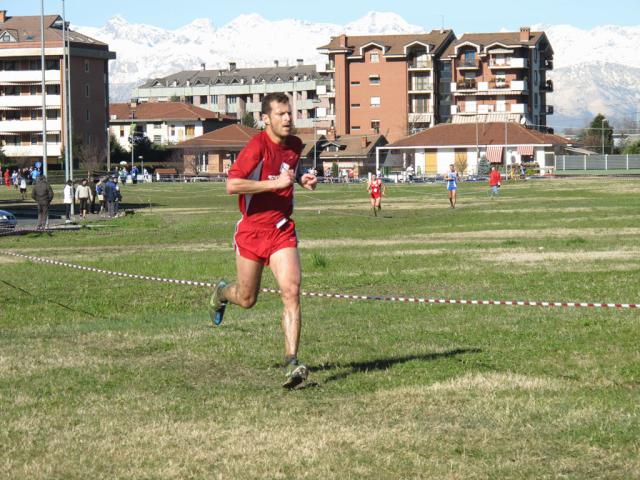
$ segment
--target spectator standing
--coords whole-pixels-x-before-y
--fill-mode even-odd
[[[71,223],[72,219],[71,218],[71,214],[72,206],[74,202],[74,191],[73,184],[72,180],[68,180],[64,187],[63,192],[63,201],[65,205],[65,223]]]
[[[108,216],[112,219],[115,215],[115,203],[117,194],[120,193],[116,190],[115,177],[109,177],[104,186],[104,198],[106,202],[108,211]]]
[[[86,219],[89,203],[92,199],[92,193],[90,188],[87,183],[87,179],[83,179],[80,186],[77,187],[75,194],[76,200],[79,200],[80,205],[79,208],[82,219]]]
[[[6,186],[10,188],[11,184],[10,183],[10,172],[9,168],[7,168],[4,173],[4,181]]]
[[[38,180],[32,190],[32,197],[36,202],[38,206],[38,219],[37,230],[43,230],[48,227],[48,219],[49,207],[54,195],[53,191],[45,176],[39,176]]]
[[[27,182],[26,178],[23,175],[19,175],[18,180],[19,188],[22,200],[26,200]]]
[[[96,185],[96,195],[98,200],[100,204],[100,209],[98,213],[100,215],[101,215],[107,211],[105,198],[104,191],[105,182],[104,179],[100,179],[100,180]]]

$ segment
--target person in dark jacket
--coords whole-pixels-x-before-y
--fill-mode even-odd
[[[116,188],[116,185],[112,176],[107,181],[104,186],[104,197],[107,204],[108,216],[112,219],[115,215],[115,204],[117,197],[119,193]]]
[[[38,177],[38,179],[34,187],[33,187],[31,195],[33,200],[35,200],[38,206],[38,218],[37,229],[42,230],[48,227],[48,220],[49,206],[54,196],[54,193],[45,176],[43,175]]]

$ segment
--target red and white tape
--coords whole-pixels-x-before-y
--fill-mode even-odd
[[[358,295],[334,293],[301,292],[302,296],[307,297],[369,301],[382,301],[404,303],[428,304],[465,305],[530,306],[535,307],[586,308],[615,309],[640,309],[640,304],[632,303],[579,302],[520,301],[516,300],[475,300],[395,296],[384,296]],[[3,254],[36,262],[71,268],[79,270],[105,274],[118,277],[152,281],[174,284],[213,288],[214,283],[190,280],[183,280],[113,271],[63,262],[56,260],[38,257],[4,250]],[[280,290],[269,288],[262,288],[261,292],[279,294]]]

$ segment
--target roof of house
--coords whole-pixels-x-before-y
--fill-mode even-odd
[[[152,88],[181,87],[203,85],[221,85],[267,83],[272,83],[320,79],[321,75],[317,71],[315,65],[295,65],[293,66],[279,66],[248,68],[240,68],[209,70],[185,70],[163,77],[149,79],[138,88]]]
[[[301,158],[307,158],[311,153],[315,144],[326,141],[326,137],[323,135],[317,135],[313,133],[296,133],[295,135],[300,138],[303,144],[303,149],[301,153]],[[317,154],[320,155],[319,148]]]
[[[387,142],[385,136],[378,134],[372,135],[343,135],[334,140],[326,140],[323,145],[323,148],[333,143],[339,147],[339,151],[322,151],[318,156],[324,160],[330,160],[336,158],[343,158],[366,157],[374,151],[376,146],[385,145]],[[366,139],[366,146],[363,142],[363,139]]]
[[[550,48],[545,32],[531,32],[528,34],[528,40],[520,41],[520,32],[505,32],[483,33],[466,33],[449,45],[442,56],[456,56],[455,50],[460,44],[470,43],[479,47],[481,52],[484,53],[487,46],[496,44],[511,48],[529,47],[537,44],[540,42],[545,41]]]
[[[128,122],[132,120],[209,120],[216,119],[220,120],[224,118],[230,119],[233,117],[228,117],[212,111],[189,104],[178,102],[150,102],[137,104],[132,108],[131,103],[124,103],[110,104],[109,109],[110,121],[118,123],[123,121]]]
[[[440,124],[390,144],[389,147],[424,147],[431,148],[460,146],[491,145],[504,145],[506,140],[508,145],[568,145],[572,143],[565,138],[557,135],[549,134],[530,129],[514,122],[500,123],[461,124]]]
[[[241,150],[250,140],[254,136],[261,132],[260,130],[252,128],[239,124],[232,124],[180,143],[176,145],[177,148],[194,149],[215,149],[237,151]]]
[[[365,46],[373,43],[384,47],[385,55],[398,55],[402,56],[406,55],[405,48],[413,44],[418,43],[429,45],[431,52],[436,52],[443,47],[448,39],[454,35],[452,30],[433,30],[428,33],[392,35],[375,35],[353,36],[342,35],[336,37],[332,37],[329,43],[318,48],[318,50],[326,50],[330,52],[341,52],[346,51],[353,55],[360,55],[360,49]]]
[[[6,16],[4,22],[0,22],[0,36],[6,31],[13,37],[15,41],[0,43],[0,48],[9,48],[24,47],[27,43],[29,46],[40,47],[41,38],[40,29],[40,16]],[[44,34],[45,42],[62,45],[63,32],[62,27],[62,18],[58,15],[44,15],[44,21],[45,27]],[[86,47],[90,45],[105,48],[107,44],[72,30],[67,30],[70,43],[79,43]]]

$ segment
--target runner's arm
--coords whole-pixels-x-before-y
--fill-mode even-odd
[[[294,180],[294,173],[289,170],[284,170],[276,179],[270,180],[253,180],[241,178],[230,178],[227,180],[226,187],[227,193],[232,194],[250,194],[270,192],[287,188],[293,184]]]

